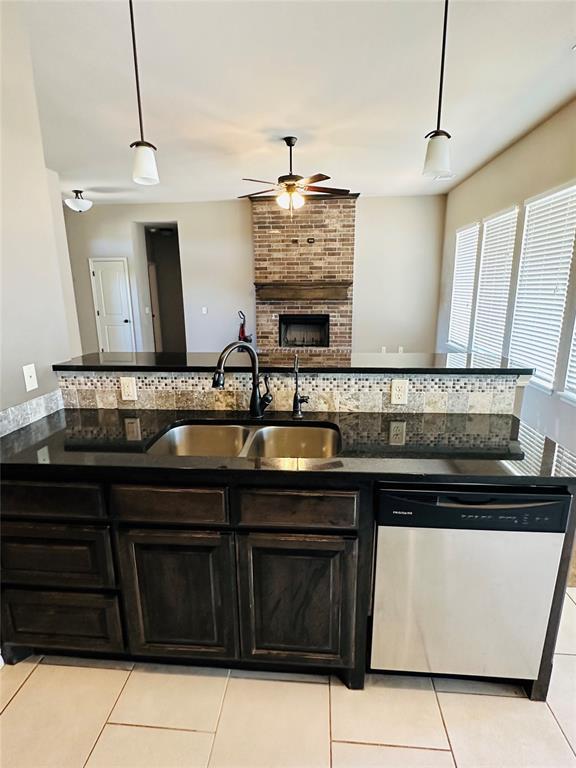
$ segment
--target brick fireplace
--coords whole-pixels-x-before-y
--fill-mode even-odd
[[[356,194],[342,197],[317,196],[308,198],[304,207],[292,213],[279,207],[273,198],[252,198],[256,299],[256,327],[258,347],[262,360],[269,364],[290,363],[297,351],[303,364],[334,365],[348,363],[351,355],[354,251]]]

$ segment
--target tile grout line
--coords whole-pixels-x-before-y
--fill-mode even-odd
[[[215,729],[213,733],[213,738],[209,755],[206,764],[206,768],[209,768],[213,753],[217,734],[224,705],[224,703],[228,688],[231,677],[231,671],[229,668],[227,673],[226,683],[221,700],[217,718],[216,725]]]
[[[572,745],[566,734],[563,729],[562,726],[553,710],[548,701],[545,701],[546,705],[551,713],[554,719],[557,724],[559,729],[564,737],[571,751],[576,755],[576,748],[572,746]]]
[[[134,666],[129,672],[119,692],[114,701],[93,745],[86,759],[83,764],[83,768],[86,768],[87,763],[88,763],[93,752],[105,728],[108,723],[110,715],[111,715],[123,692],[134,670]]]
[[[333,763],[332,732],[332,712],[331,689],[332,685],[331,684],[332,676],[330,675],[328,679],[328,692],[329,724],[329,764],[330,768],[332,768]]]
[[[40,656],[39,660],[33,667],[28,674],[14,692],[13,694],[6,703],[4,707],[0,710],[0,714],[5,712],[17,695],[22,689],[24,686],[30,679],[40,664],[43,657],[44,656]]]
[[[430,679],[437,703],[439,711],[447,739],[455,768],[458,768],[457,762],[451,742],[440,701],[433,677],[430,678]]]
[[[161,730],[174,731],[186,733],[194,733],[213,734],[214,731],[186,728],[171,726],[152,725],[139,723],[119,722],[111,720],[107,720],[106,725],[111,725],[116,727],[137,728],[155,730]]]
[[[365,746],[370,746],[392,748],[402,749],[419,750],[427,752],[430,751],[445,753],[451,753],[451,749],[449,748],[426,747],[413,745],[399,744],[380,742],[352,741],[344,739],[334,739],[332,743],[339,744],[345,744]]]

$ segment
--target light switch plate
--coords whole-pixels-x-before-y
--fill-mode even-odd
[[[121,396],[122,400],[127,401],[133,401],[137,400],[137,392],[136,379],[133,377],[120,377]]]
[[[406,439],[406,421],[391,421],[389,428],[389,445],[405,445]]]
[[[391,404],[396,405],[404,405],[408,403],[408,379],[393,379],[391,383]]]
[[[22,370],[23,370],[26,391],[30,391],[38,388],[37,376],[36,373],[35,364],[31,363],[23,366]]]

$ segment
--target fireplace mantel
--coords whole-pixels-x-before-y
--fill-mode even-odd
[[[348,297],[348,290],[352,284],[352,280],[336,281],[321,280],[301,282],[292,281],[272,282],[259,282],[255,283],[257,298],[262,301],[320,300],[346,301]]]

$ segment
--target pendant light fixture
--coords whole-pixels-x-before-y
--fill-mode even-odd
[[[92,201],[83,198],[83,191],[79,190],[73,190],[74,198],[66,198],[64,201],[68,208],[76,212],[81,213],[88,211],[92,207],[93,203]]]
[[[134,65],[136,89],[140,135],[140,139],[130,144],[130,147],[135,149],[133,169],[133,173],[132,177],[134,182],[143,185],[153,185],[159,183],[159,178],[155,154],[157,147],[144,139],[140,85],[134,20],[133,1],[129,0],[130,17],[132,41]]]
[[[454,175],[451,169],[449,143],[451,135],[441,128],[441,116],[443,92],[445,57],[447,34],[448,6],[449,0],[444,0],[444,14],[442,44],[440,76],[437,118],[436,129],[428,133],[425,137],[428,141],[424,166],[423,174],[438,180],[451,179]]]

